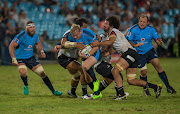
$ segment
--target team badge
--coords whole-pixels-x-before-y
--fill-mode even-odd
[[[17,37],[15,40],[18,44],[19,40]]]
[[[148,36],[150,36],[150,33],[147,33]]]

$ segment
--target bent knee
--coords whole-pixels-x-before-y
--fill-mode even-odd
[[[127,81],[129,85],[134,85],[134,81],[136,78],[136,74],[127,74]]]
[[[38,67],[33,71],[41,77],[45,77],[46,75],[42,66],[40,66]]]

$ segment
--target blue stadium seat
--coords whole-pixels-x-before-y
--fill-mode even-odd
[[[173,38],[174,39],[175,38],[175,34],[176,30],[174,24],[170,24],[168,27],[168,36],[169,38]]]
[[[51,5],[52,12],[53,14],[57,14],[60,8],[58,5],[53,5],[52,7]]]
[[[97,15],[92,15],[92,21],[94,24],[98,24],[99,22],[99,17],[98,19]]]
[[[164,24],[161,26],[162,32],[161,34],[162,38],[168,38],[168,25],[167,24]]]

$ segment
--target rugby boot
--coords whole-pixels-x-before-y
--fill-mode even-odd
[[[28,95],[29,91],[28,90],[28,85],[26,86],[24,86],[24,95]]]
[[[157,90],[155,91],[156,97],[157,99],[159,97],[161,93],[162,85],[160,84],[157,85]]]
[[[167,88],[167,92],[172,94],[176,94],[176,90],[175,89],[174,90],[171,86]]]

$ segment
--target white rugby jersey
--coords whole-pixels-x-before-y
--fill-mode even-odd
[[[62,54],[68,57],[74,58],[78,58],[78,49],[77,48],[73,48],[65,49],[61,48],[63,49],[60,49],[58,53],[58,57]],[[66,37],[67,38],[69,34],[70,36],[70,29],[68,30],[64,33],[63,38]]]
[[[105,57],[102,57],[100,61],[97,61],[99,62],[95,64],[94,67],[95,68],[103,61],[108,63],[111,64],[110,60],[111,62],[111,54]],[[101,42],[109,39],[107,38],[109,37],[107,37],[103,34],[100,35],[101,39]],[[107,47],[105,46],[101,46],[100,49],[102,53],[105,49]]]
[[[134,50],[135,50],[124,36],[125,35],[118,30],[119,29],[113,28],[111,32],[109,33],[108,38],[109,40],[109,36],[113,34],[116,35],[116,39],[112,46],[113,46],[113,49],[119,53],[120,54],[121,54],[127,51],[129,47],[130,48]]]

